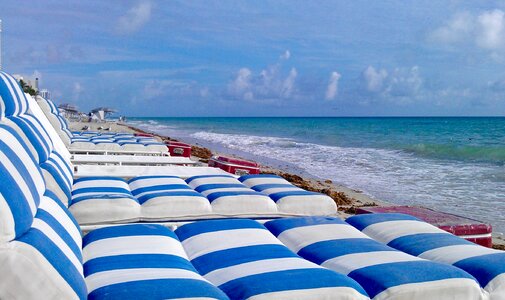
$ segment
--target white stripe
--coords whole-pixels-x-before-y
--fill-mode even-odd
[[[146,236],[126,236],[97,240],[85,246],[83,250],[83,261],[86,262],[91,259],[107,256],[129,254],[166,254],[175,255],[183,258],[188,259],[186,254],[179,241],[167,236],[161,236],[150,235]]]
[[[471,245],[457,245],[441,247],[426,251],[417,256],[427,259],[435,261],[449,264],[453,264],[463,259],[475,257],[488,254],[503,253],[502,251],[496,250],[489,248],[480,246],[476,244]]]
[[[15,223],[13,215],[5,199],[0,192],[0,214],[1,218],[0,227],[0,242],[7,242],[15,238]]]
[[[162,190],[152,191],[148,191],[135,195],[135,197],[139,198],[143,196],[158,193],[170,191],[168,192],[194,192],[194,190],[190,189],[174,189],[172,190]],[[200,197],[198,196],[187,196],[186,194],[186,197]],[[163,197],[168,197],[166,196],[160,196]]]
[[[118,196],[118,195],[128,199],[132,196],[127,192],[129,191],[119,192],[115,192],[99,191],[101,192],[97,192],[79,193],[72,196],[72,199],[74,199],[82,197],[87,197],[94,198],[92,197],[98,195],[109,196]]]
[[[241,188],[239,187],[236,187],[232,188],[219,188],[211,189],[200,192],[202,195],[207,196],[212,193],[219,192],[249,192],[254,191],[246,187]],[[234,194],[233,196],[235,196]]]
[[[81,273],[83,272],[83,267],[81,261],[76,257],[74,253],[71,249],[59,235],[55,232],[53,228],[41,219],[35,218],[32,224],[32,228],[38,229],[54,243],[65,255],[71,263],[75,266],[77,270]]]
[[[131,189],[132,190],[136,190],[135,189],[154,186],[165,185],[170,185],[174,184],[185,185],[187,186],[187,183],[183,180],[179,178],[150,178],[146,179],[142,179],[136,180],[132,182],[129,184]]]
[[[370,238],[358,230],[351,226],[346,224],[320,224],[322,225],[301,226],[283,231],[278,237],[288,248],[297,253],[300,249],[317,242],[339,239],[358,238],[363,238],[370,239]]]
[[[467,235],[458,235],[458,237],[465,239],[477,239],[486,238],[490,238],[492,237],[492,233],[485,233],[487,234],[483,234]]]
[[[90,293],[99,288],[119,283],[147,280],[168,279],[191,279],[205,281],[207,281],[198,274],[192,271],[181,269],[157,268],[141,268],[137,269],[122,269],[105,271],[92,274],[85,278],[89,294]]]
[[[245,229],[239,229],[218,231],[199,234],[191,237],[183,241],[182,243],[191,261],[192,260],[203,255],[221,250],[247,246],[272,244],[277,245],[282,245],[282,243],[267,231],[264,229],[249,228]]]
[[[46,211],[58,221],[62,225],[79,247],[81,250],[82,246],[82,238],[80,230],[75,225],[62,208],[54,202],[55,200],[48,199],[46,196],[43,196],[40,203],[39,208]]]
[[[503,273],[499,275],[493,278],[484,288],[485,290],[491,294],[491,299],[502,299],[497,297],[501,295],[505,295],[505,273]]]
[[[386,244],[395,239],[400,237],[414,235],[414,234],[431,233],[442,233],[451,234],[425,222],[412,220],[396,220],[394,221],[390,221],[382,222],[370,225],[363,229],[362,232],[376,240]]]
[[[96,179],[98,180],[90,180],[80,181],[74,184],[74,190],[85,188],[106,187],[113,187],[117,188],[117,187],[129,190],[129,187],[127,183],[120,180],[116,180],[112,179],[108,180],[100,179]]]
[[[215,270],[205,275],[204,277],[215,285],[219,286],[235,279],[253,275],[262,274],[271,272],[291,270],[315,268],[319,268],[321,267],[313,263],[297,257],[292,257],[288,258],[269,259],[250,262]]]
[[[332,299],[339,299],[366,300],[370,298],[361,294],[354,289],[347,287],[327,287],[325,288],[315,288],[307,289],[289,290],[279,291],[259,294],[248,298],[247,300],[269,300],[273,299],[277,300],[310,299],[314,300],[319,299],[323,299],[327,300]]]
[[[269,195],[272,194],[280,192],[293,191],[303,191],[303,189],[294,186],[292,187],[272,188],[266,189],[261,191],[261,192]]]
[[[265,184],[291,184],[286,180],[282,178],[272,178],[268,177],[270,178],[253,178],[243,181],[242,183],[247,185],[251,187],[258,185]]]
[[[380,264],[413,261],[420,261],[421,259],[399,251],[375,251],[371,252],[357,253],[344,255],[330,259],[322,263],[322,266],[346,275],[355,270]]]

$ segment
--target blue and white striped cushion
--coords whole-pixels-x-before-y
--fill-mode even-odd
[[[306,217],[281,219],[266,222],[265,226],[290,249],[306,259],[355,279],[366,291],[372,299],[408,299],[412,300],[437,299],[479,299],[482,295],[480,287],[474,278],[465,272],[454,267],[436,263],[413,256],[399,251],[373,240],[358,230],[339,219],[326,217]]]
[[[56,194],[59,200],[67,206],[71,198],[71,194],[73,182],[73,173],[72,166],[57,152],[53,151],[46,162],[40,164],[44,177],[46,184],[46,188]]]
[[[0,234],[0,242],[5,242],[21,236],[29,229],[31,225],[42,195],[45,189],[45,184],[40,170],[35,159],[31,154],[19,135],[10,127],[0,124]]]
[[[267,174],[260,174],[256,175],[245,175],[239,178],[241,182],[252,189],[266,194],[275,201],[280,212],[289,214],[302,215],[335,215],[337,211],[337,206],[334,200],[328,196],[320,193],[310,192],[293,185],[280,176]]]
[[[86,299],[87,291],[83,275],[81,244],[81,236],[77,225],[64,206],[49,193],[41,198],[40,205],[31,228],[22,236],[11,242],[0,251],[0,271],[2,275],[0,282],[0,298],[4,299]]]
[[[9,74],[0,71],[0,119],[6,116],[18,116],[27,112],[28,110],[28,102],[18,82]]]
[[[461,268],[475,277],[483,288],[493,297],[500,299],[505,296],[505,252],[480,246],[453,235],[434,226],[409,215],[393,213],[386,213],[382,214],[367,214],[350,217],[346,221],[372,238],[402,251],[422,258],[452,265]]]
[[[278,214],[277,205],[266,195],[255,191],[242,184],[235,177],[224,175],[203,175],[188,178],[186,181],[192,188],[206,196],[209,200],[215,213],[230,216],[247,215],[245,216],[267,215]]]
[[[199,221],[181,226],[175,231],[182,243],[192,263],[200,273],[209,281],[223,290],[232,299],[367,299],[366,294],[360,286],[350,278],[326,269],[301,258],[289,250],[264,227],[256,221],[245,219],[232,219],[228,220]]]
[[[22,132],[17,132],[21,135],[25,135],[27,139],[34,149],[34,156],[36,156],[38,162],[42,162],[46,161],[53,147],[53,144],[46,130],[43,128],[41,123],[34,117],[30,115],[22,115],[15,117],[9,117],[9,120],[16,124]]]
[[[89,224],[130,221],[137,221],[140,217],[140,205],[135,197],[131,194],[127,182],[120,178],[116,177],[98,177],[84,177],[75,180],[73,186],[72,199],[69,205],[70,210],[80,224]]]
[[[141,215],[143,220],[162,220],[189,219],[197,217],[204,217],[212,214],[212,209],[208,199],[192,189],[181,178],[173,176],[140,176],[130,180],[129,185],[132,193],[138,200],[141,205]]]
[[[118,299],[179,299],[183,298],[216,299],[228,299],[225,294],[198,274],[189,261],[185,252],[175,234],[167,228],[157,225],[123,225],[94,230],[84,237],[84,266],[86,281],[89,291],[89,299],[113,298]]]

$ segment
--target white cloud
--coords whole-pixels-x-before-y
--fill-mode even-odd
[[[338,72],[335,71],[331,73],[328,85],[326,90],[325,97],[327,100],[331,100],[335,99],[338,93],[338,83],[341,76]]]
[[[118,20],[116,28],[117,32],[121,34],[129,34],[133,33],[137,31],[147,22],[148,22],[151,16],[152,5],[151,5],[150,1],[142,1],[130,9],[125,15],[120,17]]]
[[[372,66],[368,66],[363,72],[362,74],[367,90],[371,92],[378,92],[382,91],[383,85],[384,82],[388,75],[388,73],[385,69],[377,70]]]
[[[249,68],[242,68],[238,71],[236,77],[228,84],[227,95],[235,98],[250,101],[269,103],[278,103],[278,100],[287,99],[291,98],[296,95],[297,90],[296,85],[296,81],[298,74],[296,68],[291,68],[288,74],[284,75],[279,64],[275,64],[264,69],[255,76]]]
[[[74,82],[73,87],[73,99],[74,101],[78,101],[79,100],[80,96],[84,90],[83,86],[78,82]]]
[[[280,59],[284,60],[288,60],[290,58],[291,54],[289,50],[286,50],[280,57]]]
[[[480,48],[493,51],[498,50],[505,50],[505,12],[499,9],[489,11],[485,11],[478,14],[473,14],[466,12],[456,14],[444,25],[434,30],[428,37],[432,40],[444,44],[458,44],[467,43],[472,44]]]
[[[410,103],[419,98],[423,92],[422,88],[423,80],[420,75],[418,66],[414,66],[410,68],[396,68],[390,71],[384,69],[376,70],[373,66],[369,66],[362,72],[362,79],[363,95],[365,99],[364,103],[367,103],[371,100],[375,100],[380,99],[399,104],[403,104]]]
[[[496,9],[489,12],[485,12],[478,16],[477,21],[479,32],[476,38],[477,45],[483,48],[492,50],[504,47],[505,35],[505,13],[501,10]]]

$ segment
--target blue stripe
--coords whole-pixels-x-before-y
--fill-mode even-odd
[[[297,290],[313,289],[333,287],[348,287],[353,288],[365,296],[366,294],[362,287],[351,279],[345,276],[323,268],[313,269],[301,269],[272,272],[248,276],[236,279],[219,286],[231,299],[246,299],[253,296],[266,293]]]
[[[297,255],[282,245],[268,244],[263,245],[258,245],[242,247],[239,247],[212,252],[198,257],[190,261],[198,270],[200,274],[205,275],[210,272],[219,269],[250,262],[268,259],[298,257]]]
[[[20,88],[19,84],[14,80],[13,81],[12,76],[6,73],[2,72],[2,74],[7,78],[0,80],[0,94],[2,98],[4,104],[5,116],[9,116],[18,115],[25,112],[21,110],[27,110],[27,105],[23,108],[21,100],[16,92],[16,88]],[[13,90],[13,94],[9,89],[9,86]],[[13,85],[16,84],[17,86]]]
[[[231,192],[233,191],[227,192],[216,192],[208,194],[207,197],[211,203],[215,200],[222,197],[237,196],[249,196],[247,195],[254,196],[262,196],[267,197],[267,196],[251,190],[252,191],[241,191]]]
[[[350,238],[348,239],[343,239],[320,241],[304,247],[298,251],[298,255],[317,264],[321,264],[330,259],[341,256],[356,253],[363,253],[375,251],[397,251],[385,245],[371,239],[365,238],[356,238],[354,239]]]
[[[228,299],[224,293],[214,286],[205,281],[190,279],[158,279],[154,280],[146,280],[127,282],[110,285],[95,290],[90,293],[88,297],[89,300],[98,299],[111,299],[109,298],[128,300],[151,299],[175,299],[182,298],[201,297],[226,300],[224,299]]]
[[[163,197],[183,197],[181,196],[190,197],[196,197],[204,199],[207,201],[207,198],[196,192],[191,190],[192,191],[165,191],[154,193],[149,194],[139,197],[138,198],[139,204],[143,204],[150,200],[154,198]],[[169,205],[169,202],[165,204]],[[168,201],[170,201],[169,198]]]
[[[82,255],[80,246],[77,245],[65,227],[48,212],[42,209],[38,209],[36,218],[37,218],[43,221],[49,225],[60,237],[64,242],[71,250],[78,259],[82,262]]]
[[[58,152],[53,151],[51,152],[51,156],[54,155],[60,160],[52,159],[56,162],[61,162],[61,165],[60,163],[56,163],[57,165],[63,169],[64,167],[68,172],[69,174],[73,174],[73,171],[70,165],[69,164]],[[72,184],[73,179],[72,178],[68,178],[69,180],[69,186],[73,185]],[[63,174],[65,174],[64,171]]]
[[[118,237],[133,236],[150,236],[154,235],[159,236],[166,236],[178,240],[177,236],[169,229],[160,225],[150,224],[136,224],[132,225],[125,225],[106,227],[94,230],[85,235],[83,239],[83,248],[87,246],[88,244],[93,242],[99,240]]]
[[[367,226],[375,224],[389,221],[408,220],[420,221],[420,220],[412,216],[406,214],[396,213],[375,213],[371,214],[364,214],[352,216],[346,219],[346,222],[359,230],[364,230]]]
[[[303,217],[289,218],[285,218],[269,221],[264,224],[275,236],[277,236],[284,231],[295,228],[300,227],[317,225],[328,224],[343,224],[347,225],[345,222],[338,218],[332,217],[328,217],[316,216],[314,217]]]
[[[291,184],[259,184],[261,185],[256,185],[251,187],[252,189],[260,192],[266,190],[266,189],[277,188],[297,188],[297,187]]]
[[[91,176],[89,177],[82,177],[74,180],[74,184],[84,181],[97,180],[112,180],[126,182],[125,180],[119,177],[103,176]]]
[[[389,288],[405,284],[427,282],[446,279],[457,278],[464,278],[476,280],[472,276],[463,271],[451,266],[427,261],[415,261],[413,262],[403,262],[383,264],[365,267],[351,272],[347,275],[354,279],[363,286],[371,298],[388,289]]]
[[[487,284],[497,276],[505,273],[505,252],[496,252],[498,253],[484,255],[476,257],[464,259],[457,262],[453,265],[464,270],[476,277],[478,281],[482,287],[486,287]]]
[[[134,188],[131,192],[133,195],[137,195],[141,193],[155,191],[168,191],[172,190],[181,189],[189,190],[193,191],[188,185],[184,184],[166,184],[164,185],[157,185],[142,187],[135,189]]]
[[[249,189],[248,187],[240,183],[235,184],[231,184],[225,183],[221,184],[217,183],[219,184],[205,184],[197,186],[195,189],[198,192],[203,192],[209,190],[217,189],[234,188],[245,188]]]
[[[194,180],[196,179],[207,178],[234,178],[233,176],[229,175],[197,175],[199,176],[194,176],[186,179],[186,182],[189,183]]]
[[[264,178],[274,178],[285,179],[277,175],[269,174],[256,174],[254,175],[244,175],[238,178],[239,181],[242,182],[243,182],[249,179]]]
[[[191,223],[186,224],[181,226],[174,231],[182,242],[183,241],[190,237],[205,233],[225,230],[244,229],[248,229],[252,228],[259,229],[263,229],[266,231],[265,227],[259,223],[253,220],[247,219],[225,219],[221,220],[212,220],[202,221]]]
[[[117,255],[95,258],[88,261],[84,264],[84,276],[87,277],[95,273],[113,270],[124,269],[149,268],[164,268],[188,270],[197,273],[195,269],[188,260],[179,256],[166,254],[129,254],[125,255]]]
[[[32,145],[36,152],[39,158],[39,162],[44,162],[47,158],[49,154],[49,150],[47,145],[45,145],[42,139],[35,131],[26,121],[26,120],[20,117],[9,117],[9,119],[19,127]]]
[[[285,197],[292,196],[319,196],[323,195],[323,194],[301,190],[299,191],[296,190],[292,191],[288,191],[275,193],[269,194],[270,198],[276,202],[280,200]]]
[[[413,234],[397,238],[389,242],[388,245],[392,247],[407,253],[417,256],[421,254],[426,251],[446,246],[457,245],[475,245],[468,241],[448,233],[424,233],[422,234]]]
[[[54,193],[48,190],[46,190],[44,194],[44,196],[45,196],[52,200],[60,207],[73,223],[76,229],[82,234],[80,228],[80,227],[73,215],[72,215],[68,209],[58,198]]]
[[[64,175],[63,171],[58,166],[51,158],[52,163],[49,163],[49,160],[44,163],[40,164],[40,167],[45,170],[50,174],[51,174],[57,184],[61,189],[64,193],[67,198],[67,202],[71,197],[71,183],[70,183],[68,178]]]
[[[68,260],[63,252],[45,235],[37,229],[32,228],[32,229],[22,236],[20,237],[18,241],[33,246],[55,269],[61,276],[61,280],[65,280],[76,293],[80,299],[86,299],[87,295],[87,289],[83,277],[73,264]]]

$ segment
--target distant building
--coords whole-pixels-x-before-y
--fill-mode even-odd
[[[43,89],[39,91],[39,95],[45,99],[51,99],[51,95],[50,91],[47,90],[47,89]]]

